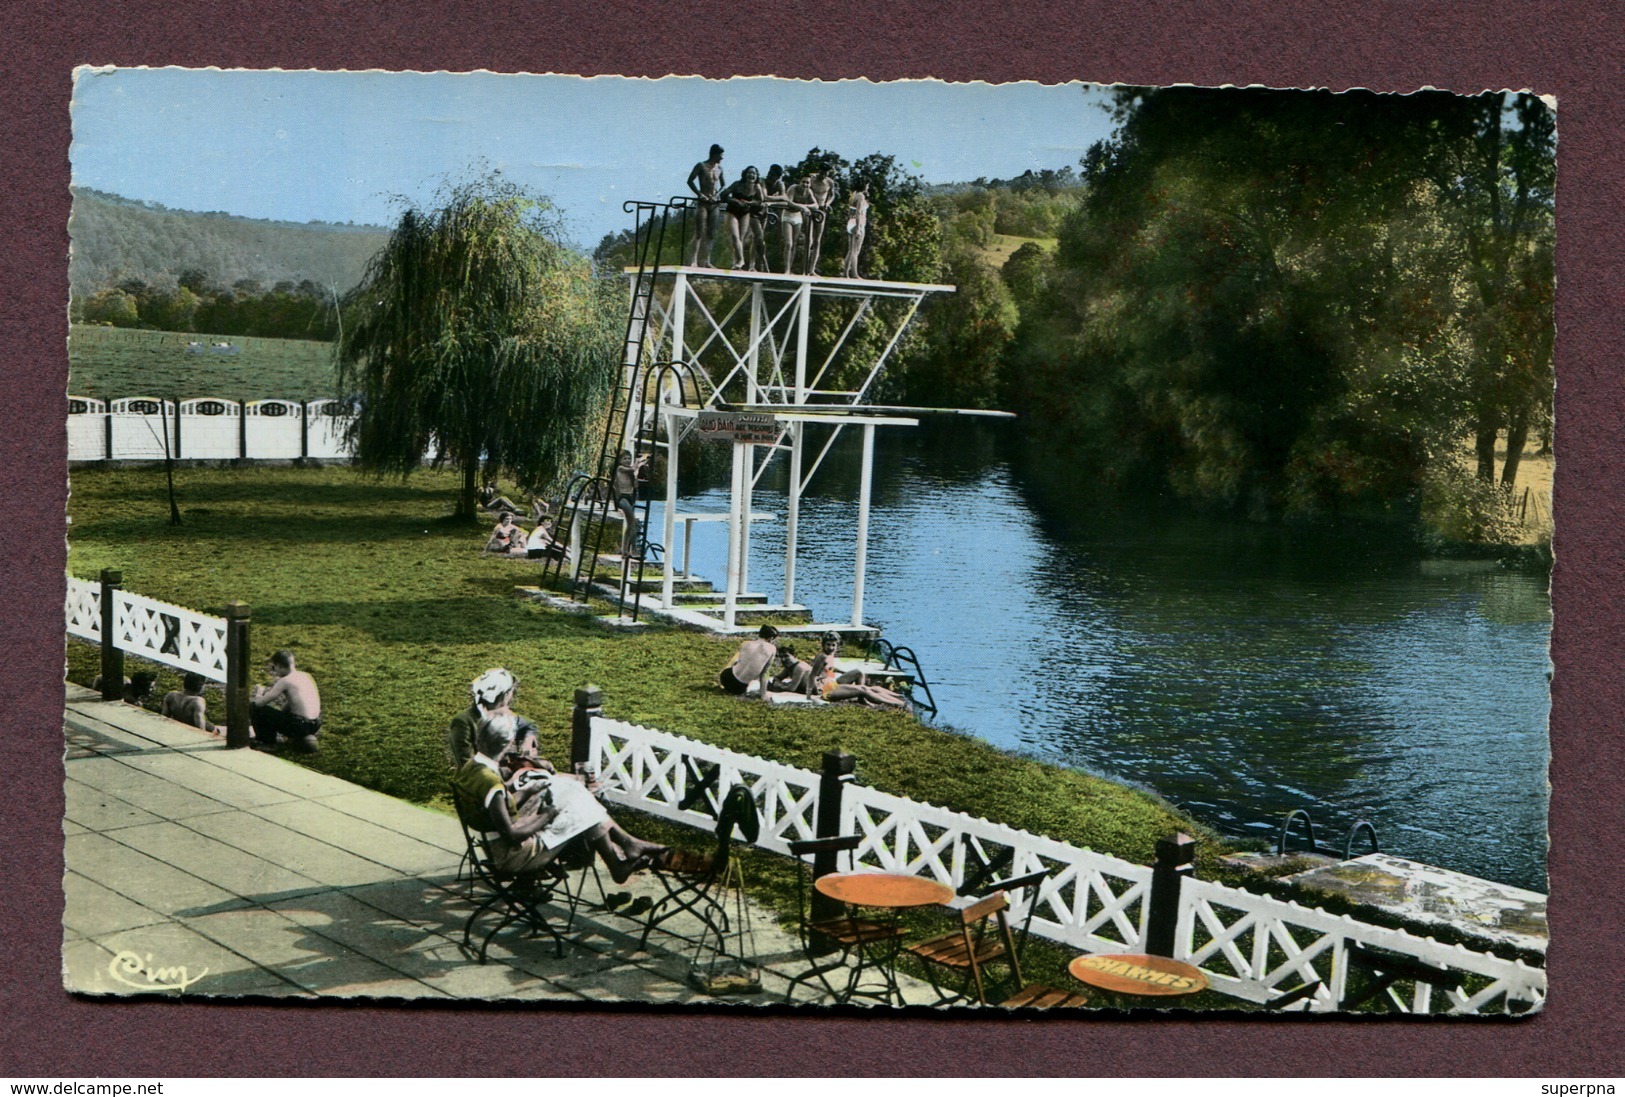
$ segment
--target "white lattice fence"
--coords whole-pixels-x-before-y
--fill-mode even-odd
[[[1355,944],[1396,953],[1464,976],[1458,989],[1437,991],[1426,981],[1400,980],[1388,993],[1389,1002],[1408,1012],[1519,1013],[1538,1007],[1545,997],[1545,972],[1529,965],[1206,881],[1186,879],[1181,887],[1175,954],[1205,970],[1215,990],[1257,1003],[1305,983],[1323,984],[1306,1007],[1317,1011],[1336,1010],[1349,989],[1349,946]],[[841,831],[860,835],[854,867],[927,876],[959,888],[980,865],[1001,864],[994,876],[1009,878],[1042,869],[1050,874],[1035,894],[1032,932],[1086,952],[1135,952],[1144,947],[1152,869],[992,822],[856,785],[844,788]],[[608,795],[613,801],[702,828],[711,829],[721,796],[737,783],[751,788],[765,819],[758,845],[784,854],[791,839],[813,837],[819,775],[648,728],[600,718],[592,722],[591,755],[606,779],[622,787]],[[680,807],[696,780],[708,778],[714,766],[721,771],[692,808]],[[1018,901],[1014,914],[1025,918],[1026,906]]]
[[[227,681],[226,620],[201,614],[189,609],[116,589],[114,593],[114,641],[120,650],[185,671],[196,671],[209,680],[223,682]],[[72,584],[79,581],[70,580],[70,632],[73,606]]]
[[[1003,863],[995,876],[1009,877],[1043,869],[1051,874],[1034,895],[1029,891],[1015,911],[1025,919],[1027,902],[1036,902],[1031,931],[1052,940],[1089,952],[1132,952],[1144,937],[1151,869],[982,819],[851,784],[844,789],[841,831],[862,837],[853,855],[854,868],[925,875],[958,888],[976,866],[971,851],[983,863]],[[759,846],[786,854],[788,840],[815,837],[814,811],[820,775],[641,726],[601,718],[593,720],[592,755],[605,779],[622,785],[610,798],[641,810],[699,827],[712,827],[720,798],[734,783],[750,786],[764,816]],[[710,811],[679,808],[696,774],[708,774],[714,765],[722,771],[705,798]]]
[[[813,813],[819,781],[818,774],[723,749],[680,736],[599,717],[592,722],[591,753],[603,780],[616,788],[606,794],[606,798],[664,818],[707,829],[714,827],[722,796],[736,784],[749,786],[761,812],[762,826],[757,845],[787,855],[789,841],[815,836]],[[709,777],[711,767],[721,767],[714,783],[692,807],[681,807],[696,777]]]
[[[96,643],[101,642],[101,590],[100,583],[69,577],[67,581],[66,606],[66,629],[69,634]]]
[[[1546,972],[1529,965],[1298,904],[1198,880],[1186,880],[1182,888],[1175,956],[1204,969],[1216,990],[1259,1003],[1292,987],[1319,981],[1322,986],[1307,1007],[1317,1011],[1336,1010],[1349,994],[1350,944],[1385,950],[1464,975],[1459,988],[1438,993],[1426,980],[1403,980],[1386,994],[1393,1007],[1411,1013],[1524,1013],[1545,1000]]]

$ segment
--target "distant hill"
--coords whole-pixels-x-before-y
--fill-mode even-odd
[[[155,286],[172,286],[182,270],[202,269],[209,283],[226,288],[243,279],[254,279],[268,289],[280,282],[313,281],[323,286],[336,286],[341,294],[359,282],[366,264],[387,239],[389,230],[379,226],[317,222],[299,223],[246,218],[218,212],[204,213],[176,210],[87,188],[73,188],[73,208],[69,226],[73,249],[70,264],[70,284],[74,295],[84,295],[124,278],[137,278]]]

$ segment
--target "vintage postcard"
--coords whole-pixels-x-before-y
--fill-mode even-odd
[[[81,68],[73,96],[64,985],[83,996],[418,999],[1098,1011],[1200,1010],[1526,1015],[1545,1003],[1555,103],[1523,92],[1397,95],[1187,87]]]

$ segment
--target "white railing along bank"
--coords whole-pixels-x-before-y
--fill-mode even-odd
[[[228,604],[223,618],[122,590],[122,572],[105,568],[98,583],[68,576],[65,603],[66,633],[101,646],[100,670],[103,700],[115,701],[124,695],[123,656],[130,654],[186,672],[191,671],[225,686],[227,745],[236,748],[249,746],[249,606],[236,602]]]
[[[185,671],[195,671],[207,679],[223,683],[227,681],[227,620],[115,588],[112,594],[114,602],[114,642],[119,650]],[[100,644],[102,640],[102,587],[96,582],[68,577],[67,605],[67,633]]]
[[[1543,1002],[1547,978],[1541,968],[1210,882],[1186,878],[1179,889],[1173,955],[1203,968],[1215,990],[1260,1003],[1286,990],[1318,980],[1323,986],[1303,1007],[1314,1011],[1335,1011],[1346,995],[1350,945],[1376,947],[1465,975],[1466,991],[1448,991],[1437,1003],[1429,983],[1416,980],[1409,996],[1389,992],[1393,1007],[1411,1012],[1525,1012]],[[1085,953],[1146,951],[1153,869],[1003,825],[856,785],[843,788],[837,833],[862,836],[853,856],[853,868],[924,875],[960,889],[969,871],[1009,854],[1002,877],[1044,869],[1051,874],[1034,895],[1030,889],[1013,911],[1019,921],[1034,901],[1032,932]],[[763,823],[756,846],[788,854],[788,841],[818,836],[815,813],[822,774],[727,750],[658,730],[593,716],[585,757],[612,787],[607,799],[671,820],[709,830],[723,795],[734,785],[746,785],[758,803]]]

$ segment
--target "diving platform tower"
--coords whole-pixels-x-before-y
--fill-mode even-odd
[[[910,412],[944,410],[881,406],[868,402],[869,392],[926,297],[955,291],[953,286],[663,264],[664,256],[687,254],[686,229],[696,202],[680,197],[661,202],[628,201],[635,265],[626,268],[630,297],[620,378],[611,398],[596,466],[571,478],[556,513],[556,530],[567,530],[571,547],[543,564],[543,585],[553,580],[579,600],[600,589],[602,568],[619,568],[620,619],[635,621],[643,604],[665,616],[722,632],[745,631],[740,618],[805,612],[796,600],[796,560],[801,531],[801,498],[841,433],[850,426],[863,432],[850,621],[785,628],[793,632],[833,628],[857,638],[876,635],[862,620],[875,433],[879,427],[918,425]],[[755,512],[751,497],[765,470],[782,454],[789,465],[782,602],[748,593],[751,525],[775,516]],[[702,439],[731,443],[733,467],[727,512],[681,513],[678,506],[681,448]],[[689,550],[694,522],[726,522],[728,530],[727,572],[719,605],[679,605],[697,600]],[[820,363],[810,358],[815,302],[844,302],[841,331]],[[850,369],[851,337],[870,317],[885,325],[883,346],[874,360]],[[630,491],[634,470],[658,449],[664,451],[664,485]],[[629,552],[599,552],[613,524],[631,517],[638,527]],[[817,454],[809,454],[808,427],[832,428]],[[650,529],[651,503],[663,495],[660,530]],[[834,378],[860,378],[853,388],[836,389]],[[621,453],[631,454],[632,466],[620,466]],[[682,525],[681,565],[675,548]]]
[[[654,433],[666,451],[662,543],[669,547],[660,590],[661,604],[670,607],[675,595],[677,524],[684,524],[683,576],[688,573],[689,522],[724,519],[729,529],[727,572],[720,619],[724,630],[736,629],[741,597],[748,589],[752,523],[773,517],[755,512],[752,493],[766,470],[781,454],[789,464],[782,602],[749,607],[753,613],[802,611],[796,599],[796,563],[801,534],[800,499],[838,438],[849,426],[863,431],[849,631],[866,631],[863,613],[875,432],[881,427],[918,425],[907,409],[873,405],[866,397],[927,295],[954,292],[954,286],[712,268],[682,265],[656,270],[645,347],[649,362],[686,362],[690,391],[678,392],[680,374],[673,373],[645,409],[643,423],[627,422],[627,432]],[[678,450],[684,442],[706,436],[731,435],[734,464],[727,515],[683,515],[678,511]],[[848,300],[851,313],[820,363],[809,357],[815,300]],[[859,371],[842,370],[851,335],[872,316],[885,324],[883,349]],[[816,423],[833,428],[816,454],[809,453],[807,427]],[[856,387],[837,389],[826,378],[860,375]],[[891,300],[902,306],[885,315],[875,306]],[[630,269],[635,296],[640,270]]]

